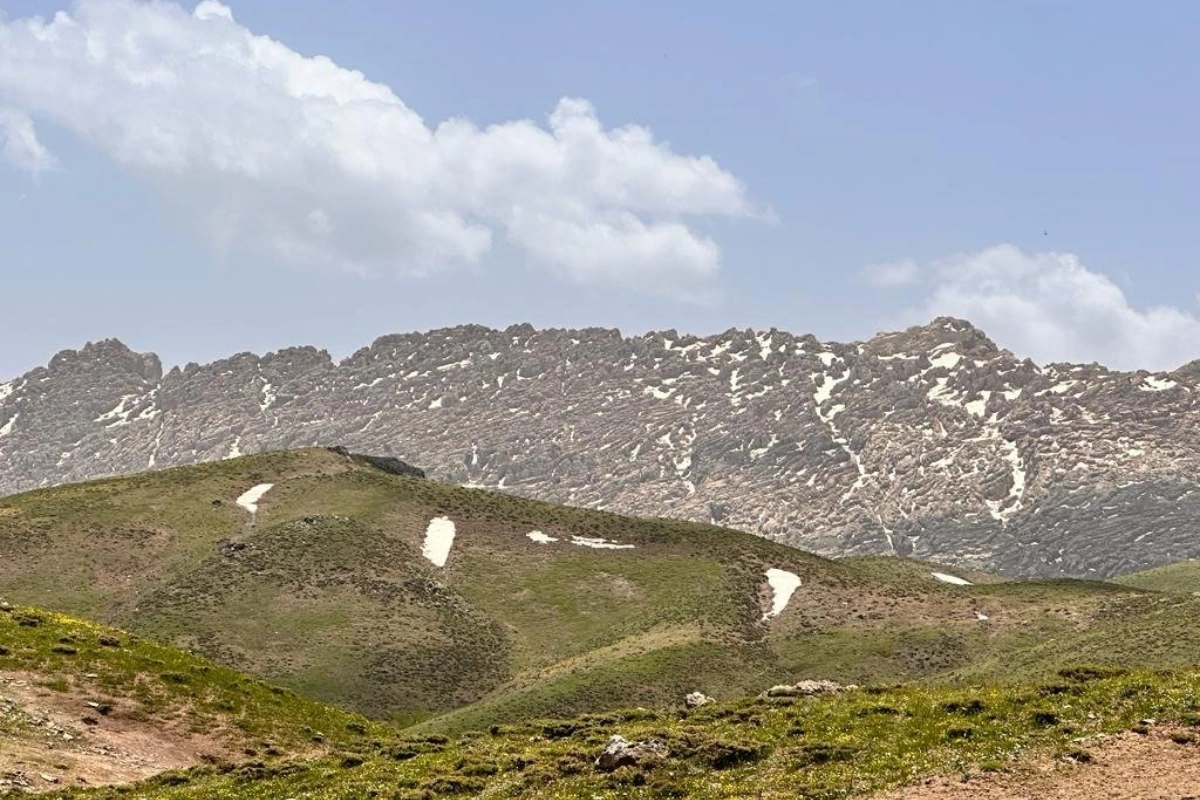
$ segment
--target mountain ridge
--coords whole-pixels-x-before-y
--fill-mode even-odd
[[[810,334],[732,329],[703,338],[666,330],[628,337],[608,328],[538,330],[527,323],[497,330],[474,324],[384,337],[340,360],[312,346],[163,369],[157,355],[136,353],[114,338],[68,350],[0,389],[0,494],[59,483],[291,447],[339,445],[396,457],[428,469],[431,477],[563,503],[643,515],[654,514],[737,527],[827,555],[895,553],[1014,575],[1109,575],[1200,555],[1182,532],[1200,520],[1200,504],[1187,477],[1200,467],[1200,369],[1188,364],[1173,372],[1115,372],[1098,365],[1036,364],[999,347],[970,322],[942,316],[931,323],[849,344],[823,343]]]

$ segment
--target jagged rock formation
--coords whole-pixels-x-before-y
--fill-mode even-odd
[[[1169,374],[1112,372],[1098,365],[1036,365],[999,348],[966,321],[946,319],[856,344],[836,344],[778,331],[735,331],[700,339],[670,331],[629,338],[607,329],[537,331],[526,324],[499,331],[476,326],[384,337],[339,363],[314,348],[287,349],[261,357],[250,354],[164,372],[156,356],[136,354],[113,339],[59,354],[48,365],[0,387],[0,494],[88,478],[298,446],[343,444],[358,451],[398,455],[428,468],[434,478],[494,488],[552,501],[647,515],[668,515],[741,528],[827,554],[894,552],[1012,574],[1101,576],[1200,555],[1200,496],[1194,484],[1200,463],[1200,367],[1195,363]]]

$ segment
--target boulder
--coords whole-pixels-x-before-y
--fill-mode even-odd
[[[702,692],[697,691],[688,694],[685,698],[685,704],[688,709],[698,708],[716,701]]]
[[[833,681],[825,680],[804,680],[792,685],[784,684],[773,686],[760,696],[771,698],[784,697],[800,697],[838,694],[859,688],[854,685],[844,686]]]
[[[630,741],[619,735],[612,735],[605,748],[596,760],[595,765],[596,769],[603,772],[611,772],[623,766],[643,766],[651,762],[662,760],[669,755],[669,748],[660,740]]]

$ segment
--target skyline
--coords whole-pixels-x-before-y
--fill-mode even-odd
[[[127,0],[86,0],[67,6],[42,0],[0,0],[0,233],[6,244],[6,285],[21,301],[0,315],[0,378],[16,377],[58,351],[112,336],[178,364],[308,343],[342,356],[380,335],[466,324],[618,328],[627,334],[672,328],[702,335],[733,328],[778,328],[844,342],[949,315],[967,318],[1004,347],[1039,361],[1098,361],[1114,368],[1170,369],[1200,356],[1194,184],[1200,168],[1192,152],[1200,124],[1193,98],[1200,72],[1187,43],[1200,28],[1200,10],[1180,1],[1131,14],[1119,3],[924,5],[916,15],[869,3],[857,10],[754,8],[736,15],[717,4],[589,7],[530,2],[490,10],[454,3],[401,9],[362,0],[331,9],[319,3],[146,4]]]

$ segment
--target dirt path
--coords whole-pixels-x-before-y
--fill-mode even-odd
[[[223,755],[229,745],[211,736],[177,730],[173,719],[144,720],[127,701],[110,701],[86,689],[74,688],[59,692],[39,685],[35,676],[18,673],[0,673],[0,793],[16,787],[28,791],[48,791],[69,786],[116,784],[140,780],[166,770],[196,765],[204,754]]]
[[[1016,766],[1010,772],[980,775],[964,781],[959,777],[934,778],[918,785],[876,796],[874,800],[1042,800],[1200,800],[1200,745],[1174,742],[1170,735],[1184,733],[1177,729],[1157,728],[1145,735],[1127,733],[1090,743],[1084,749],[1093,756],[1090,763],[1043,759]]]

